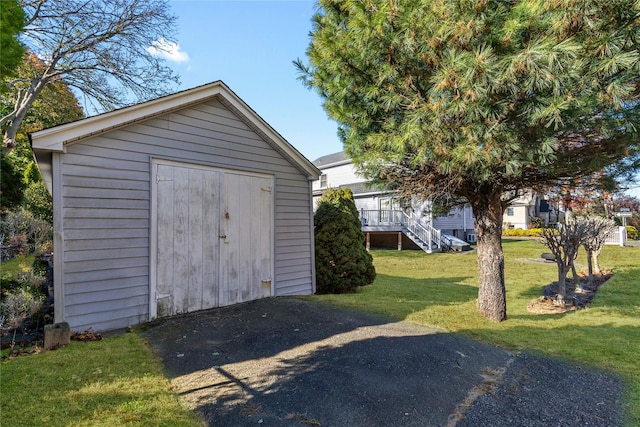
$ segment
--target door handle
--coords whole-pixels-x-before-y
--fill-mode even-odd
[[[224,235],[219,235],[220,238],[225,239],[226,239],[227,236],[223,234]]]

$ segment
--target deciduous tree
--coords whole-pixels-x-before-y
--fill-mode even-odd
[[[175,17],[170,13],[167,0],[21,0],[21,5],[26,15],[26,22],[20,38],[45,65],[31,76],[11,82],[13,97],[13,109],[0,119],[0,126],[3,130],[5,147],[9,150],[15,145],[15,137],[20,125],[28,111],[47,85],[62,80],[70,87],[82,93],[85,104],[98,111],[109,110],[135,101],[151,99],[166,94],[178,79],[155,52],[171,41],[175,30]]]
[[[75,96],[63,80],[57,80],[46,85],[40,94],[34,101],[22,120],[19,130],[14,137],[15,145],[10,155],[21,170],[25,170],[29,164],[33,162],[33,157],[27,135],[29,133],[84,118],[84,112]],[[14,76],[3,79],[1,83],[7,86],[19,84],[15,81],[28,81],[33,76],[41,73],[45,70],[46,66],[37,56],[27,50],[15,72]],[[15,92],[2,92],[0,96],[0,115],[4,117],[12,112],[15,106]]]
[[[599,262],[599,256],[605,244],[607,236],[611,233],[616,230],[615,221],[606,218],[594,216],[590,216],[583,219],[587,224],[587,230],[582,243],[587,253],[588,271],[588,278],[589,284],[593,284],[593,277],[594,271],[597,275],[601,273]]]
[[[640,159],[637,128],[640,98],[638,41],[640,37],[640,5],[637,1],[565,0],[489,1],[431,0],[404,1],[390,0],[319,0],[307,55],[308,65],[299,59],[296,63],[306,84],[320,93],[329,116],[336,120],[346,150],[364,175],[390,184],[407,196],[426,198],[442,195],[469,201],[476,219],[479,284],[477,307],[482,314],[498,322],[507,319],[501,233],[504,208],[524,189],[535,189],[575,182],[605,169],[607,177],[622,175],[637,166]]]
[[[586,221],[576,220],[574,216],[573,218],[565,220],[558,229],[552,228],[543,228],[542,237],[543,241],[555,256],[555,260],[558,268],[558,285],[557,302],[561,305],[565,303],[566,293],[566,280],[568,272],[572,268],[580,247],[588,230],[589,225]],[[576,288],[580,288],[579,279],[574,272],[574,279]]]
[[[28,175],[23,175],[24,180],[17,180],[11,184],[13,190],[18,191],[24,195],[23,204],[35,214],[46,220],[51,220],[51,202],[50,197],[39,175],[27,135],[27,133],[36,131],[49,127],[77,120],[84,117],[84,113],[78,101],[66,84],[61,79],[45,86],[24,117],[19,131],[15,136],[15,147],[7,157],[21,175],[30,171]],[[33,54],[28,53],[23,56],[22,62],[16,69],[13,77],[5,77],[1,83],[7,83],[14,79],[23,79],[28,80],[30,76],[40,73],[47,66]],[[8,92],[0,92],[0,115],[4,115],[13,110],[13,95]]]
[[[24,52],[24,48],[18,39],[18,35],[22,30],[25,24],[25,15],[17,0],[2,0],[0,3],[0,50],[2,57],[0,64],[0,79],[11,75],[20,62]]]

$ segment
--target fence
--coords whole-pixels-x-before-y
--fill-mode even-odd
[[[627,239],[627,232],[626,227],[620,226],[615,230],[608,235],[604,243],[610,245],[615,245],[624,246]]]

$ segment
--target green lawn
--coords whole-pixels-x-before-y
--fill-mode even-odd
[[[527,302],[541,295],[542,288],[558,278],[555,264],[545,264],[524,260],[528,258],[539,258],[545,247],[534,241],[505,240],[503,244],[505,255],[505,276],[507,295],[508,320],[501,323],[490,322],[479,315],[475,307],[477,292],[477,259],[475,253],[426,254],[416,251],[372,251],[378,276],[374,284],[361,289],[357,294],[313,296],[314,299],[386,315],[398,319],[437,326],[510,349],[540,351],[544,353],[590,363],[622,374],[627,381],[627,407],[630,427],[640,425],[640,247],[628,247],[606,246],[601,257],[601,267],[614,269],[614,277],[602,287],[590,308],[565,314],[551,315],[535,315],[526,311]],[[578,257],[577,264],[586,264],[586,259]]]
[[[202,425],[194,415],[181,406],[178,398],[171,390],[168,380],[164,377],[160,364],[144,341],[137,334],[128,334],[89,343],[75,342],[59,350],[5,360],[0,366],[0,425],[16,427],[23,426],[196,426]]]
[[[374,284],[361,289],[357,294],[312,296],[308,298],[383,314],[398,319],[437,326],[510,349],[532,350],[594,364],[621,373],[627,381],[628,426],[640,426],[640,248],[605,247],[601,266],[615,270],[615,276],[603,287],[590,308],[562,315],[533,315],[526,311],[527,302],[541,294],[542,287],[556,279],[555,265],[518,260],[525,258],[538,258],[544,250],[543,246],[532,241],[505,240],[504,244],[509,319],[502,323],[493,323],[481,317],[476,310],[477,274],[475,253],[427,254],[416,251],[372,251],[378,275]],[[0,365],[0,424],[10,426],[98,426],[102,425],[177,426],[201,426],[198,418],[180,405],[151,350],[136,333],[89,343],[74,342],[62,349],[3,361]],[[576,262],[584,264],[584,258]]]
[[[171,390],[168,380],[164,377],[160,363],[140,337],[134,334],[128,334],[90,343],[74,342],[59,350],[4,360],[0,365],[0,425],[13,427],[30,426],[197,426],[201,425],[193,414],[180,405],[178,398]],[[17,258],[0,264],[0,274],[3,280],[16,279],[19,272],[29,271],[34,261],[34,255],[24,258]],[[2,354],[9,353],[7,348]]]

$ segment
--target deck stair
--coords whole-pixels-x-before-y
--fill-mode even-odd
[[[400,231],[405,235],[424,251],[428,253],[441,252],[452,250],[462,251],[471,249],[468,243],[453,236],[443,233],[439,230],[432,227],[430,223],[423,218],[417,215],[407,213],[401,210],[360,210],[360,216],[363,231]]]

